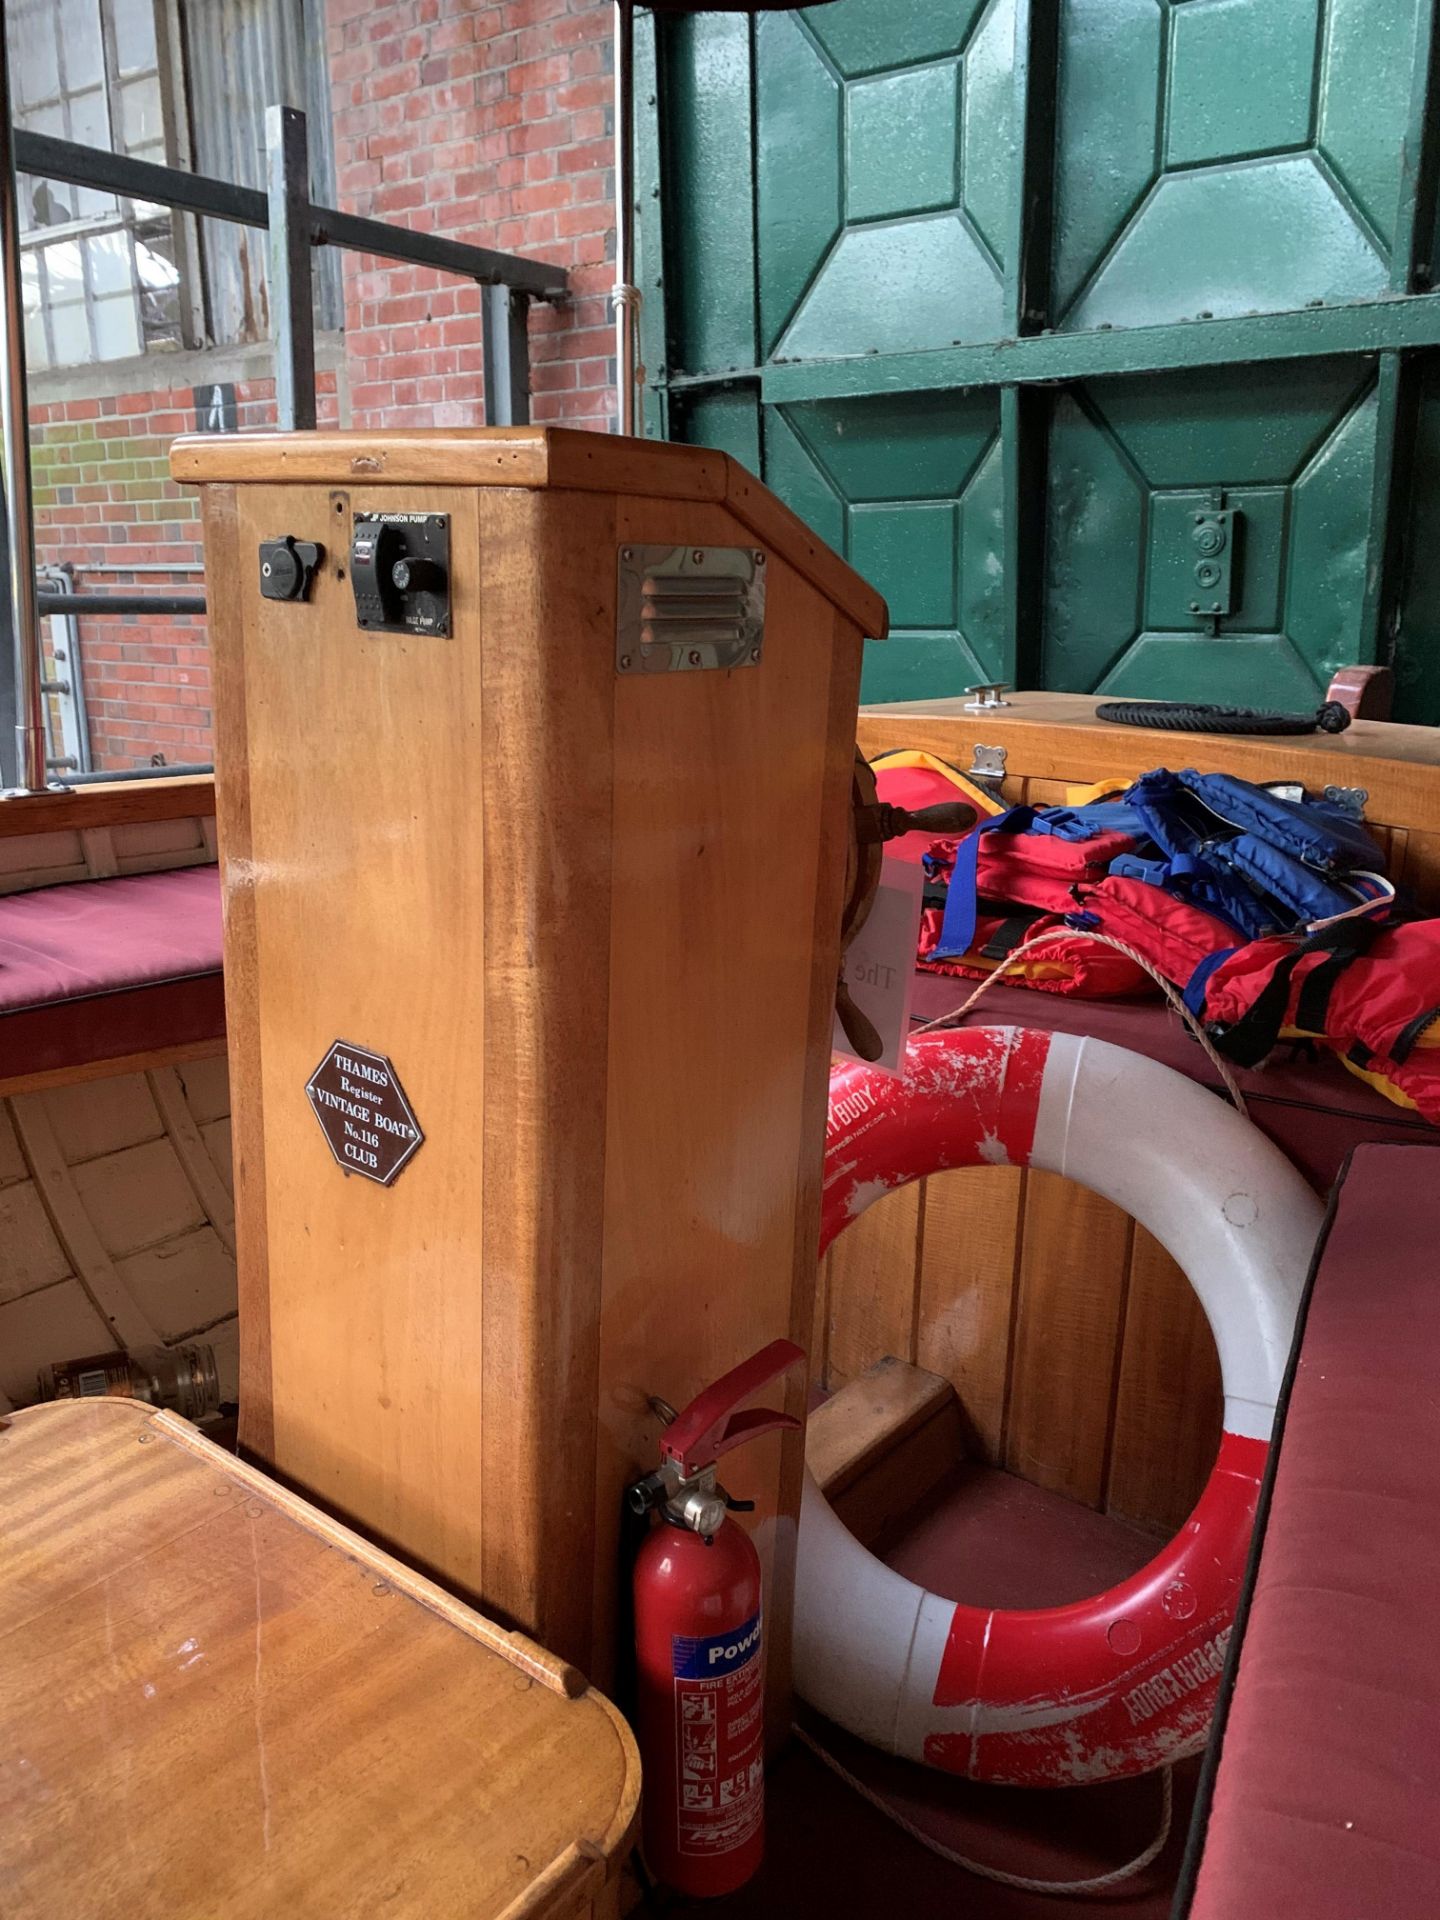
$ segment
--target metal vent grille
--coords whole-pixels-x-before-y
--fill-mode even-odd
[[[765,596],[765,553],[756,549],[640,546],[619,549],[616,652],[617,671],[623,674],[730,669],[760,664],[763,651]]]

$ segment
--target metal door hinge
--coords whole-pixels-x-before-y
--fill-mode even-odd
[[[736,668],[759,665],[763,654],[765,607],[766,554],[759,549],[649,545],[621,547],[618,554],[616,668],[621,675]]]
[[[998,799],[1002,782],[1006,774],[1007,753],[1005,746],[987,746],[976,743],[973,748],[971,765],[964,776]]]

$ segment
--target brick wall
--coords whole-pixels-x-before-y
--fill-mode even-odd
[[[561,263],[571,271],[572,295],[565,303],[531,307],[535,419],[608,430],[616,408],[608,295],[614,276],[610,0],[327,0],[338,203],[353,212]],[[196,591],[198,574],[128,571],[135,567],[186,568],[200,560],[198,501],[169,481],[165,457],[171,438],[194,425],[192,387],[211,376],[186,355],[185,384],[155,355],[137,382],[135,366],[46,375],[35,383],[31,418],[39,561],[72,564],[82,590]],[[480,290],[441,275],[346,254],[344,365],[320,379],[322,425],[343,417],[356,426],[475,425],[484,423]],[[203,621],[168,617],[82,618],[81,635],[93,761],[98,768],[209,759],[211,751],[210,683]],[[237,381],[240,426],[273,424],[273,382],[251,378]]]
[[[71,567],[76,591],[195,593],[203,588],[198,497],[169,480],[167,452],[171,439],[195,426],[192,389],[168,389],[42,401],[31,408],[33,482],[38,564]],[[92,757],[97,768],[143,765],[159,754],[170,764],[208,760],[212,751],[211,682],[203,619],[170,616],[81,617],[81,645]],[[274,424],[273,380],[237,382],[237,413],[241,427]],[[335,419],[337,378],[321,375],[322,414]]]
[[[608,294],[614,279],[610,0],[391,0],[328,0],[329,56],[335,114],[337,186],[341,204],[357,213],[439,231],[467,241],[554,260],[571,270],[572,298],[563,305],[531,307],[534,419],[605,429],[616,411]],[[385,426],[480,424],[483,420],[480,290],[428,272],[346,256],[347,353],[355,423]]]

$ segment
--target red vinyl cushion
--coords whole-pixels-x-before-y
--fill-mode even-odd
[[[1440,1234],[1440,1158],[1434,1147],[1369,1146],[1357,1148],[1344,1178],[1314,1278],[1284,1418],[1255,1577],[1211,1797],[1189,1920],[1247,1920],[1291,1914],[1317,1920],[1431,1920],[1440,1912],[1440,1675],[1435,1624],[1440,1577],[1440,1298],[1435,1289],[1434,1250]]]
[[[220,892],[217,868],[205,866],[46,888],[0,898],[0,1079],[63,1071],[97,1061],[224,1037]]]

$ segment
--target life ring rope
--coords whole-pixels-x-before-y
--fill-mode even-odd
[[[958,1604],[914,1585],[876,1559],[842,1526],[807,1473],[797,1574],[796,1677],[803,1698],[875,1745],[978,1779],[1041,1786],[1112,1778],[1165,1764],[1203,1741],[1225,1652],[1298,1300],[1320,1218],[1320,1203],[1288,1161],[1246,1121],[1182,1075],[1104,1042],[1014,1028],[966,1028],[913,1039],[903,1081],[850,1065],[832,1079],[820,1251],[882,1194],[949,1168],[1002,1164],[1032,1166],[1070,1176],[1126,1209],[1179,1261],[1199,1296],[1216,1339],[1227,1405],[1220,1451],[1200,1501],[1180,1532],[1139,1572],[1107,1592],[1060,1608],[1004,1610]]]

